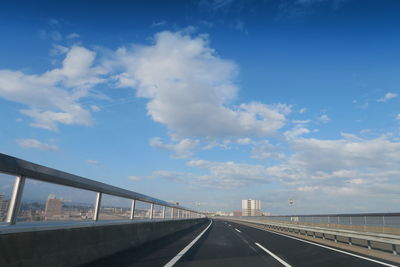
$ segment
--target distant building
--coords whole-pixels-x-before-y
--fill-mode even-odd
[[[55,195],[54,194],[50,194],[46,202],[45,211],[45,220],[49,220],[60,219],[60,215],[62,215],[62,213],[63,199],[57,199]]]
[[[9,200],[6,200],[4,195],[0,195],[0,221],[4,221],[7,213],[8,209]]]
[[[233,216],[233,213],[232,212],[218,211],[216,213],[215,211],[215,216],[221,216],[225,217],[229,216]]]
[[[238,217],[242,216],[242,211],[238,210],[239,211],[233,211],[233,215],[234,217]]]
[[[247,200],[242,200],[242,216],[261,216],[261,201],[259,200],[255,200],[249,199]]]

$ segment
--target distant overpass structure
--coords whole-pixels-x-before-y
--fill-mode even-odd
[[[0,211],[0,256],[0,266],[10,267],[19,266],[200,266],[362,266],[400,266],[400,214],[310,215],[243,217],[222,217],[208,218],[202,212],[135,192],[113,186],[40,165],[0,153],[0,172],[15,180],[9,197],[1,196]],[[50,192],[45,206],[39,203],[28,203],[24,200],[31,190],[36,190],[34,184],[43,182],[79,191],[79,196],[93,195],[93,203],[84,205],[63,199]]]

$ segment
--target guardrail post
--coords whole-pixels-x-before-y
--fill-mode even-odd
[[[385,228],[386,224],[385,220],[385,216],[382,216],[382,220],[383,224],[382,227],[382,233],[385,233]]]
[[[171,219],[174,219],[174,208],[171,208]]]
[[[131,205],[130,218],[132,221],[134,218],[135,206],[136,202],[133,198]]]
[[[398,255],[397,249],[395,244],[392,244],[392,251],[394,255]]]
[[[367,246],[370,251],[371,249],[371,241],[369,240],[367,240]]]
[[[166,208],[167,207],[163,206],[162,213],[162,219],[165,219],[165,214]]]
[[[177,212],[177,217],[179,220],[180,216],[180,209],[178,209]]]
[[[94,221],[98,221],[100,209],[102,194],[101,192],[97,192],[96,201],[94,209],[94,213],[93,218]]]
[[[352,238],[350,236],[349,238],[349,245],[353,245],[352,242]]]
[[[154,205],[155,204],[151,203],[150,208],[150,219],[153,219],[153,211]]]
[[[17,176],[15,180],[15,181],[11,198],[7,214],[6,222],[12,225],[15,225],[21,203],[23,190],[25,184],[25,180],[26,180],[24,176]]]

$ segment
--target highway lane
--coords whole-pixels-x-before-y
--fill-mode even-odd
[[[138,248],[131,249],[92,263],[86,266],[172,266],[183,267],[188,266],[192,267],[203,266],[227,266],[231,267],[240,266],[301,266],[315,266],[319,267],[340,266],[355,266],[376,267],[385,265],[335,251],[288,237],[247,226],[237,223],[219,220],[212,220],[200,225]],[[398,264],[390,263],[394,266]]]
[[[112,266],[125,267],[153,267],[164,266],[186,246],[200,234],[208,225],[209,221],[206,221],[205,223],[192,227],[189,229],[181,231],[177,233],[146,244],[139,247],[135,247],[98,260],[84,265],[86,267],[108,267]]]
[[[229,223],[218,220],[213,220],[213,224],[205,235],[179,260],[175,266],[189,266],[193,267],[198,266],[227,266],[231,267],[240,266],[282,266],[279,262],[259,248],[257,245],[245,238],[233,227]]]
[[[244,238],[250,242],[254,242],[259,244],[266,249],[274,253],[278,257],[291,266],[297,266],[301,267],[310,266],[355,266],[376,267],[385,265],[365,259],[359,258],[355,256],[345,254],[312,244],[308,243],[285,236],[263,230],[240,224],[230,222],[231,225],[240,231]],[[367,257],[367,258],[389,264],[387,266],[393,265],[398,267],[398,264],[383,261],[383,260]]]

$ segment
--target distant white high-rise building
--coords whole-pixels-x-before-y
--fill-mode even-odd
[[[62,213],[63,199],[57,199],[55,195],[54,194],[50,194],[46,202],[45,211],[45,220],[52,220],[56,219],[56,217],[61,215]]]
[[[256,200],[248,199],[246,200],[242,200],[242,216],[260,216],[262,215],[261,210],[261,202],[260,200]]]

